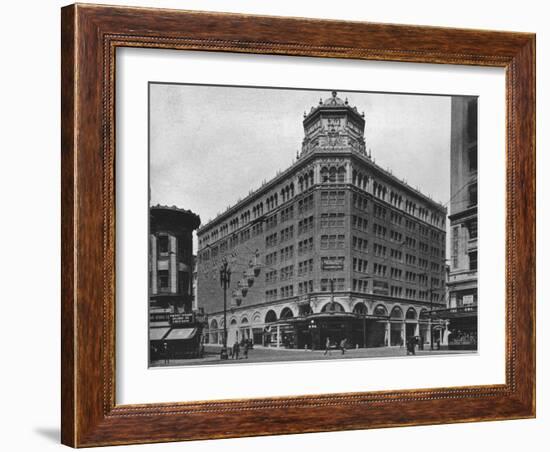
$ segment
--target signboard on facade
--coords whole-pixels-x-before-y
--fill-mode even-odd
[[[194,314],[191,313],[187,314],[174,314],[170,315],[170,324],[173,325],[179,325],[183,324],[192,323],[193,321],[193,315]]]
[[[474,295],[472,294],[468,295],[465,295],[462,297],[463,305],[470,305],[474,304]]]

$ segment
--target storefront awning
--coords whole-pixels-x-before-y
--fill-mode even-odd
[[[462,318],[473,318],[477,317],[477,305],[468,305],[459,307],[445,309],[430,311],[430,316],[435,319],[439,319],[448,320]]]
[[[169,327],[165,327],[163,328],[152,328],[150,329],[149,338],[151,341],[158,340],[162,340],[165,335],[167,334],[170,329]]]
[[[169,333],[163,340],[183,340],[192,339],[195,335],[197,331],[197,328],[173,328]]]

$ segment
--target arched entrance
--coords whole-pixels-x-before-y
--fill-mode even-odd
[[[219,337],[218,330],[218,325],[217,320],[213,319],[210,324],[210,343],[214,344],[218,344]]]
[[[419,330],[420,340],[419,349],[423,349],[425,345],[429,345],[431,340],[430,335],[429,329],[430,327],[428,309],[424,308],[420,311],[419,318]]]
[[[419,334],[417,318],[417,314],[416,310],[411,306],[406,312],[406,341],[411,337],[420,335]]]
[[[405,341],[404,334],[404,325],[403,320],[404,318],[402,309],[398,306],[395,306],[392,310],[390,316],[390,346],[403,346]]]
[[[367,320],[366,316],[368,312],[366,305],[362,302],[360,302],[355,304],[353,308],[353,313],[357,315],[357,319],[354,323],[353,336],[353,343],[362,348],[367,347]]]
[[[266,328],[264,329],[263,340],[263,346],[277,345],[277,330],[275,326],[269,325],[277,321],[277,316],[274,310],[269,310],[266,314],[265,318]]]

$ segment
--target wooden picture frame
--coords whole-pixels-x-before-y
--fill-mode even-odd
[[[62,352],[62,443],[75,447],[190,440],[493,420],[528,418],[535,417],[535,38],[533,34],[214,13],[85,5],[76,4],[62,8]],[[114,121],[115,51],[118,47],[134,47],[338,58],[501,67],[506,69],[506,384],[499,385],[316,395],[308,396],[134,405],[115,404],[115,125]]]

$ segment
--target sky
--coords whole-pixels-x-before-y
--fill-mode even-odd
[[[246,87],[234,87],[151,83],[150,88],[150,116],[149,129],[150,151],[150,188],[151,204],[173,205],[199,213],[203,225],[230,206],[292,164],[303,139],[303,113],[330,96],[332,90],[337,90],[340,98],[347,98],[350,105],[365,113],[365,141],[376,163],[438,202],[446,204],[450,196],[450,123],[451,97],[445,96],[352,92],[330,87],[323,91],[316,90]]]

